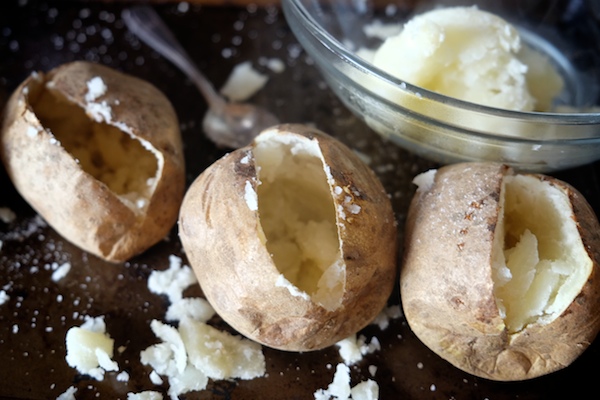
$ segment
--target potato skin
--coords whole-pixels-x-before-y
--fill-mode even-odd
[[[598,274],[600,227],[593,211],[581,194],[564,182],[542,175],[532,175],[539,179],[546,180],[560,189],[569,197],[583,242],[594,264],[591,274],[579,295],[557,319],[547,325],[531,324],[518,334],[508,334],[495,302],[490,258],[495,226],[498,220],[500,189],[504,176],[516,173],[504,165],[489,163],[464,163],[444,167],[438,170],[432,187],[417,191],[410,206],[406,226],[406,239],[400,278],[401,300],[408,323],[419,339],[437,354],[459,368],[469,373],[492,380],[507,381],[525,380],[553,372],[567,366],[583,352],[595,338],[600,328],[600,278]]]
[[[13,92],[4,111],[1,134],[1,156],[11,180],[24,199],[62,236],[84,250],[111,262],[124,261],[142,252],[163,238],[175,223],[185,187],[184,163],[181,139],[176,114],[167,98],[157,89],[149,83],[101,65],[85,62],[75,62],[59,66],[47,74],[40,73],[30,76]],[[86,82],[97,76],[101,77],[109,89],[102,98],[112,106],[112,121],[129,126],[133,135],[150,143],[161,155],[162,159],[156,186],[144,215],[138,217],[104,184],[82,170],[76,161],[42,126],[29,103],[29,97],[41,90],[45,82],[50,82],[72,102],[85,108]],[[26,134],[31,127],[39,130],[35,137]]]
[[[361,212],[342,222],[345,227],[339,230],[342,243],[342,256],[346,264],[346,282],[341,307],[329,312],[314,301],[291,295],[286,288],[274,286],[280,274],[259,234],[261,230],[258,212],[250,209],[244,199],[247,181],[257,191],[256,166],[252,153],[254,144],[230,153],[205,170],[193,183],[187,192],[182,205],[179,222],[181,240],[190,263],[207,298],[222,318],[240,333],[269,347],[292,351],[309,351],[327,347],[363,328],[379,313],[389,298],[396,278],[397,230],[389,198],[375,175],[353,152],[336,140],[321,132],[301,125],[282,125],[269,129],[281,135],[299,135],[309,140],[317,141],[336,185],[357,190],[361,194],[352,200],[361,207]]]

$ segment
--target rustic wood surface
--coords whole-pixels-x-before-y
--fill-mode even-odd
[[[167,269],[170,255],[184,256],[175,230],[162,242],[127,263],[110,265],[76,248],[40,222],[33,210],[23,201],[0,168],[0,206],[15,211],[17,218],[9,223],[0,222],[0,287],[10,298],[0,306],[0,399],[52,399],[75,385],[77,399],[125,399],[128,393],[154,389],[166,394],[167,384],[156,386],[149,381],[150,368],[140,364],[139,352],[158,341],[149,328],[151,319],[163,319],[169,301],[148,291],[147,278],[152,271]],[[251,61],[270,77],[267,85],[252,99],[268,107],[284,122],[310,123],[335,136],[367,158],[391,195],[401,239],[406,208],[414,190],[410,180],[418,173],[436,166],[386,142],[366,127],[342,105],[324,83],[318,71],[293,36],[278,6],[264,6],[268,0],[252,1],[249,6],[245,0],[200,0],[182,3],[158,2],[154,5],[199,66],[219,88],[237,63]],[[207,166],[226,153],[204,138],[200,123],[207,106],[193,86],[175,67],[139,42],[124,27],[119,14],[125,2],[9,1],[0,4],[0,99],[4,99],[31,71],[46,70],[74,59],[97,61],[152,82],[170,98],[178,113],[185,144],[188,184]],[[380,387],[380,399],[528,399],[577,398],[579,394],[597,392],[596,379],[600,356],[597,341],[574,364],[558,373],[528,382],[500,383],[479,379],[458,370],[432,353],[414,337],[403,318],[398,318],[385,330],[369,326],[359,334],[380,339],[381,348],[351,368],[353,385],[365,379],[374,379]],[[337,347],[302,354],[263,349],[267,360],[267,377],[246,381],[211,382],[206,390],[181,396],[187,399],[311,399],[315,391],[331,383],[336,364],[341,361]],[[115,347],[125,346],[114,358],[130,376],[129,382],[118,382],[115,373],[108,373],[102,382],[79,374],[65,362],[65,334],[70,327],[81,325],[84,315],[105,317],[108,332],[115,340]],[[599,168],[597,163],[555,175],[581,189],[598,213],[600,206]],[[58,282],[51,281],[51,263],[72,263],[70,274]],[[284,72],[273,72],[263,65],[266,58],[278,59],[285,63]],[[202,296],[196,285],[185,292],[185,296]],[[210,323],[225,330],[231,329],[216,317]],[[390,304],[399,304],[397,289],[390,299]],[[371,365],[377,368],[374,377],[369,371]]]

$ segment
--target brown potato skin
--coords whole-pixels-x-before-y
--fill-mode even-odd
[[[286,288],[274,286],[276,279],[280,275],[258,233],[261,228],[258,212],[250,209],[244,199],[246,181],[250,181],[255,191],[257,187],[255,160],[252,154],[254,144],[230,153],[205,170],[193,183],[187,192],[182,205],[179,222],[181,241],[206,297],[224,320],[243,335],[272,348],[293,351],[309,351],[327,347],[363,328],[380,312],[390,296],[397,271],[397,230],[390,201],[381,184],[372,171],[349,149],[333,138],[319,131],[300,125],[281,125],[273,128],[280,134],[297,135],[317,141],[337,186],[356,188],[361,195],[353,200],[362,208],[341,231],[342,250],[346,265],[346,287],[341,306],[332,312],[311,301],[292,296]],[[251,160],[245,164],[240,161],[246,157]]]
[[[532,175],[556,186],[569,197],[583,242],[594,263],[593,269],[581,292],[560,317],[546,325],[536,324],[528,325],[522,332],[512,335],[507,332],[495,302],[491,272],[491,251],[495,225],[498,220],[500,189],[504,176],[516,173],[504,165],[489,163],[463,163],[440,168],[436,173],[434,186],[428,190],[417,190],[410,206],[407,218],[405,247],[400,277],[400,289],[403,308],[410,327],[423,343],[440,356],[462,370],[477,376],[500,381],[515,381],[533,378],[561,369],[577,358],[592,342],[600,329],[600,279],[598,268],[600,257],[598,248],[600,227],[593,211],[583,196],[567,183],[542,175]]]
[[[168,99],[157,89],[149,83],[101,65],[85,62],[75,62],[59,66],[47,74],[39,73],[39,80],[31,75],[13,92],[4,111],[0,140],[1,148],[0,154],[11,180],[24,199],[62,236],[84,250],[111,262],[122,262],[144,251],[166,236],[176,221],[185,186],[185,170],[182,146],[177,117]],[[109,89],[101,99],[111,104],[113,121],[125,124],[132,129],[134,135],[151,143],[163,155],[164,165],[144,216],[138,217],[104,184],[82,170],[72,156],[61,146],[53,142],[53,136],[43,130],[34,139],[26,134],[28,127],[42,127],[27,99],[37,93],[46,82],[50,82],[72,102],[85,108],[86,83],[95,76],[101,76]]]

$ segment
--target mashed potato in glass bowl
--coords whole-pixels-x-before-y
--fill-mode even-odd
[[[565,0],[538,6],[517,2],[473,1],[419,1],[283,0],[283,10],[295,35],[319,68],[330,87],[348,107],[374,130],[395,143],[424,157],[443,163],[462,161],[496,161],[508,164],[518,169],[542,172],[564,169],[592,162],[600,158],[600,111],[598,107],[600,80],[600,31],[593,17],[596,4],[592,1],[573,2]]]

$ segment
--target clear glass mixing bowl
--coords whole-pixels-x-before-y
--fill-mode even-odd
[[[464,161],[493,161],[506,163],[521,170],[545,172],[579,166],[600,159],[600,1],[567,0],[550,2],[542,0],[471,1],[365,0],[282,0],[284,14],[294,34],[321,71],[326,81],[342,102],[374,130],[395,143],[417,154],[441,163]],[[547,56],[564,80],[564,88],[555,101],[558,112],[524,112],[504,110],[471,103],[429,91],[396,78],[377,68],[357,54],[358,49],[375,49],[383,40],[367,33],[369,27],[378,24],[402,23],[415,15],[439,6],[454,6],[458,5],[475,6],[498,15],[517,27],[524,43]]]

